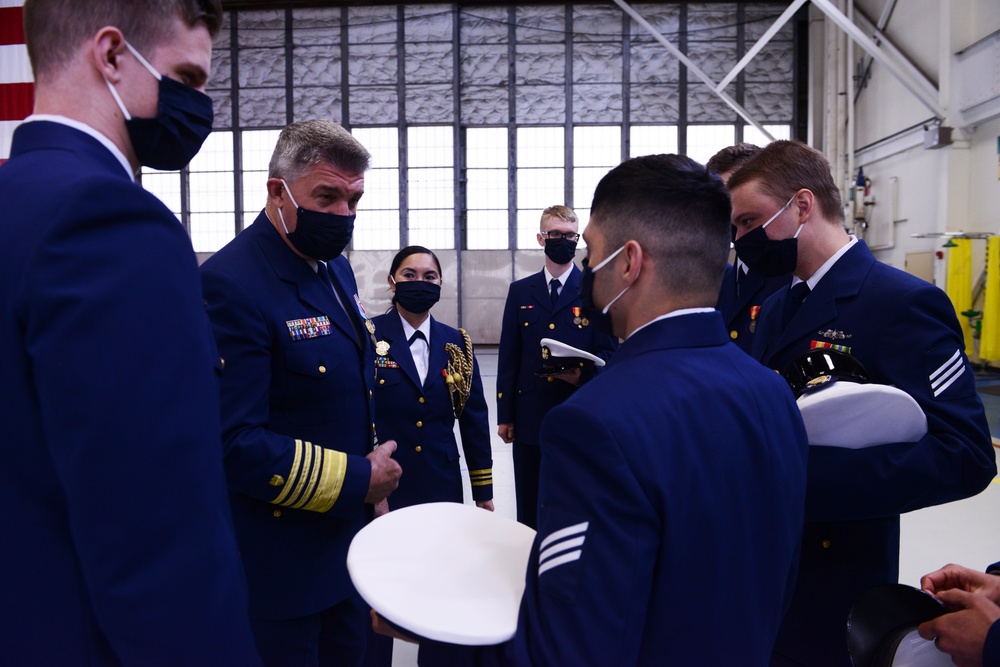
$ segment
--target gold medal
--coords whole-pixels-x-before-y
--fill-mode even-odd
[[[391,346],[385,341],[383,340],[377,342],[375,346],[376,353],[380,356],[386,356]]]
[[[366,328],[371,335],[374,335],[375,331],[375,327],[373,323],[370,319],[366,319],[365,324]]]
[[[589,326],[589,320],[586,318],[582,318],[581,322],[583,326]]]
[[[750,333],[754,333],[756,326],[756,320],[752,321],[751,321],[749,325],[749,329]]]

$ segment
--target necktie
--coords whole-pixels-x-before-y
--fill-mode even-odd
[[[428,362],[427,358],[428,346],[425,335],[417,329],[410,337],[408,341],[410,347],[411,353],[421,384],[426,381]]]
[[[741,285],[745,278],[747,274],[747,270],[744,266],[740,266],[737,271],[736,276],[736,292],[738,296],[741,289]]]
[[[332,291],[349,323],[351,328],[355,333],[360,345],[363,347],[364,343],[357,325],[351,315],[346,302],[346,296],[339,287],[339,284],[335,277],[328,268],[325,262],[317,261],[317,273],[324,282]]]
[[[804,281],[796,284],[790,288],[784,304],[782,326],[784,330],[810,291],[808,284]]]
[[[559,279],[553,278],[550,282],[550,297],[551,303],[554,307],[559,295],[559,290],[561,283]]]

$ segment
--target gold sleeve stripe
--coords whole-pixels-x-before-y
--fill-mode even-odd
[[[324,450],[313,444],[313,465],[311,469],[307,484],[300,498],[292,507],[298,509],[303,508],[306,504],[310,502],[315,491],[319,476],[320,471],[323,465],[323,456]]]
[[[333,506],[339,497],[346,473],[347,457],[344,453],[323,448],[306,441],[296,439],[295,444],[295,452],[291,470],[281,492],[272,504],[319,512],[328,512]]]
[[[287,507],[295,504],[301,496],[310,472],[312,463],[313,445],[308,442],[302,442],[303,459],[301,468],[296,475],[290,478],[286,485],[291,485],[294,479],[294,488],[286,500],[280,504]]]
[[[336,502],[342,487],[346,472],[347,462],[347,454],[332,450],[324,450],[324,464],[322,469],[318,486],[312,499],[303,509],[319,512],[328,512]]]
[[[300,439],[295,439],[295,451],[292,466],[287,476],[287,480],[283,487],[281,493],[272,501],[272,504],[283,504],[283,502],[291,490],[293,486],[291,482],[297,477],[301,463],[303,443]]]
[[[470,482],[472,486],[488,486],[493,484],[492,476],[492,469],[470,470]]]

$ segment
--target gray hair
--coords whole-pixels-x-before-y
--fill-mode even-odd
[[[269,164],[268,178],[283,178],[290,181],[295,181],[310,167],[316,164],[325,163],[353,174],[363,174],[370,166],[371,154],[345,128],[329,120],[311,120],[291,123],[281,131]]]

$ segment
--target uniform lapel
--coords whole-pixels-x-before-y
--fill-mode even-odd
[[[748,272],[740,284],[733,311],[734,314],[742,311],[747,305],[752,303],[759,293],[765,286],[765,279],[756,272]]]
[[[380,322],[380,334],[390,345],[390,353],[393,359],[397,362],[404,373],[417,388],[421,386],[416,368],[409,347],[409,343],[405,336],[400,315],[393,308]]]
[[[445,345],[449,342],[445,336],[444,326],[438,323],[431,316],[431,335],[427,377],[424,386],[427,387],[431,381],[445,369],[450,358],[445,349]]]
[[[352,275],[350,279],[345,273],[350,271],[349,265],[343,255],[327,263],[333,286],[337,291],[349,319],[354,339],[359,348],[362,348],[369,333],[366,328],[365,323],[366,318],[362,317],[360,302],[356,295],[348,286],[353,283]]]
[[[529,293],[535,300],[547,313],[552,310],[552,306],[548,286],[546,280],[544,270],[530,276],[528,283]]]

